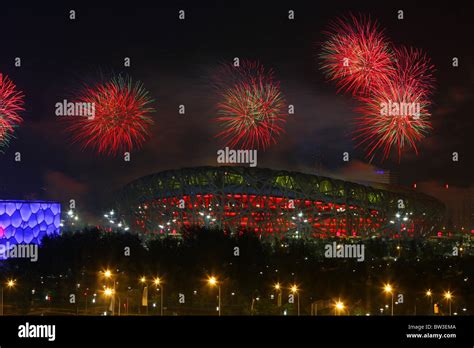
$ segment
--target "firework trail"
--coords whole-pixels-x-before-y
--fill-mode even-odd
[[[354,139],[358,141],[357,146],[363,146],[368,151],[367,155],[372,161],[378,149],[382,150],[382,160],[389,158],[392,147],[396,148],[400,161],[402,150],[410,146],[418,155],[417,143],[431,130],[431,126],[429,109],[431,102],[429,98],[433,93],[434,79],[432,74],[434,67],[427,56],[420,50],[402,47],[394,50],[394,62],[395,72],[390,80],[371,89],[367,95],[362,95],[357,97],[361,104],[356,110],[361,116],[355,119],[356,129]]]
[[[22,92],[17,90],[15,85],[7,76],[0,73],[0,152],[3,152],[3,149],[8,146],[9,142],[13,136],[15,128],[22,122],[22,118],[20,117],[19,112],[24,110],[23,106],[24,104],[24,96]]]
[[[280,89],[279,83],[275,81],[271,70],[266,70],[259,62],[243,61],[240,66],[226,65],[221,66],[213,81],[215,86],[218,90],[220,100],[217,106],[217,121],[223,130],[215,136],[222,138],[230,148],[268,148],[272,143],[276,143],[276,138],[283,130],[287,115],[286,111],[286,104]]]
[[[153,101],[141,82],[133,82],[131,78],[119,75],[106,82],[91,87],[87,85],[78,96],[76,102],[94,105],[95,113],[94,117],[68,117],[69,123],[68,129],[73,135],[73,141],[81,144],[82,148],[89,148],[95,150],[98,154],[115,155],[121,151],[129,151],[135,148],[140,148],[147,139],[150,127],[154,122],[150,114],[155,110],[148,105]]]
[[[389,42],[376,22],[372,22],[369,17],[349,15],[349,18],[340,18],[331,23],[328,30],[324,33],[328,38],[322,45],[322,51],[320,55],[320,67],[330,81],[334,81],[338,88],[338,92],[343,91],[353,95],[366,94],[368,90],[391,79],[393,72],[393,55],[391,51]]]

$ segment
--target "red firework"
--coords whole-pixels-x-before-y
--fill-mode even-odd
[[[119,76],[107,82],[91,87],[86,87],[75,101],[79,103],[88,103],[83,105],[93,106],[95,113],[93,117],[67,117],[71,121],[69,128],[73,135],[73,141],[81,144],[83,148],[90,148],[96,150],[98,154],[114,155],[122,151],[129,151],[135,148],[140,148],[146,140],[153,120],[150,114],[154,111],[149,105],[153,101],[140,82],[133,83],[131,78]]]
[[[226,139],[228,147],[255,148],[253,147],[266,149],[272,142],[276,143],[275,136],[279,135],[283,130],[282,126],[286,120],[286,114],[281,111],[285,108],[285,103],[281,95],[278,85],[260,80],[251,80],[250,82],[244,83],[240,83],[233,87],[223,92],[223,101],[218,104],[218,114],[220,115],[217,119],[225,129],[216,136]]]
[[[14,133],[15,128],[22,122],[22,118],[20,117],[19,112],[24,110],[24,96],[22,92],[17,90],[15,85],[7,76],[0,73],[0,152],[2,148],[7,146]]]
[[[264,67],[260,62],[243,59],[237,67],[233,64],[223,63],[216,69],[214,71],[211,78],[211,82],[215,89],[216,89],[220,92],[233,87],[240,83],[245,83],[254,80],[260,80],[268,82],[274,81],[274,75],[273,71]]]
[[[219,91],[221,101],[217,104],[218,114],[217,120],[223,129],[217,136],[222,138],[226,141],[226,145],[233,148],[260,148],[265,149],[276,142],[276,138],[283,130],[283,126],[286,121],[287,114],[285,111],[286,105],[280,89],[279,83],[274,81],[272,71],[266,71],[264,67],[257,62],[244,61],[239,68],[227,64],[222,67],[214,82]]]
[[[375,22],[363,16],[356,17],[352,15],[348,18],[340,18],[330,24],[329,30],[324,33],[329,37],[322,45],[321,59],[320,66],[329,80],[335,81],[339,91],[349,92],[355,95],[360,93],[364,94],[373,87],[390,80],[393,71],[393,57],[388,40]]]
[[[417,89],[419,93],[427,97],[433,93],[435,81],[433,74],[435,68],[430,59],[422,50],[410,47],[402,46],[393,49],[395,61],[394,62],[394,66],[396,73],[394,76],[398,84],[409,85]]]
[[[369,95],[357,96],[361,104],[356,110],[362,115],[356,119],[356,135],[354,139],[368,150],[367,157],[373,158],[378,148],[383,150],[382,160],[388,158],[392,147],[397,148],[398,156],[400,161],[402,150],[407,146],[412,147],[418,155],[417,143],[431,130],[430,114],[428,110],[431,104],[429,97],[433,91],[434,79],[432,73],[434,67],[426,56],[420,50],[403,48],[394,50],[396,58],[394,64],[396,73],[392,75],[391,79],[380,85],[371,89]]]

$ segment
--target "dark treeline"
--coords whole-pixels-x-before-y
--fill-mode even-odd
[[[429,303],[423,294],[429,288],[439,295],[446,289],[454,290],[456,298],[452,305],[460,312],[464,306],[473,307],[473,298],[468,289],[472,278],[472,256],[455,257],[447,256],[455,242],[451,240],[432,242],[425,240],[364,240],[365,259],[362,263],[354,259],[329,259],[324,256],[325,246],[334,241],[329,239],[319,240],[284,239],[271,242],[261,240],[255,233],[226,234],[221,231],[198,228],[193,228],[184,232],[181,238],[169,237],[143,242],[137,235],[126,233],[114,233],[91,229],[44,239],[40,248],[37,263],[19,259],[3,260],[0,271],[3,278],[17,278],[18,286],[6,293],[6,301],[12,306],[6,310],[11,313],[32,313],[38,308],[59,308],[73,314],[97,314],[107,310],[107,302],[101,292],[104,285],[111,286],[100,272],[109,268],[118,283],[115,288],[122,301],[123,313],[128,302],[130,314],[145,313],[140,304],[143,286],[138,279],[146,275],[148,283],[157,275],[164,280],[165,314],[215,314],[217,291],[208,286],[205,279],[210,275],[218,276],[222,287],[223,314],[279,314],[286,310],[289,315],[296,312],[295,304],[288,303],[289,285],[298,284],[302,314],[310,314],[310,306],[314,301],[340,299],[346,302],[352,315],[378,314],[381,307],[391,301],[381,290],[383,283],[390,281],[404,297],[404,302],[396,306],[396,314],[428,314]],[[149,302],[159,306],[159,292],[153,284],[149,285]],[[277,281],[283,286],[282,307],[277,308],[276,293],[273,286]],[[318,314],[331,314],[331,309],[322,309]],[[157,307],[150,307],[150,314],[157,314]],[[72,293],[77,298],[73,304],[69,299]],[[446,304],[440,300],[440,307],[445,310]],[[180,295],[184,295],[184,303],[179,303]],[[96,294],[96,301],[92,303],[93,294]]]

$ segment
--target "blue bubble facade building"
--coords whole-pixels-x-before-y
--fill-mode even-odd
[[[0,200],[0,245],[29,244],[41,244],[41,240],[45,236],[59,235],[61,222],[61,204],[57,202],[34,201]]]

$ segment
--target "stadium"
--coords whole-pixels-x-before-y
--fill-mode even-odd
[[[154,236],[180,235],[183,228],[194,226],[217,228],[233,233],[241,231],[252,231],[264,237],[277,238],[287,237],[296,238],[353,237],[363,238],[372,237],[407,238],[433,236],[444,215],[444,205],[432,197],[409,190],[378,184],[369,186],[321,176],[278,170],[231,166],[215,167],[199,167],[165,171],[134,180],[121,190],[116,201],[117,210],[128,221],[131,228],[144,234]]]

